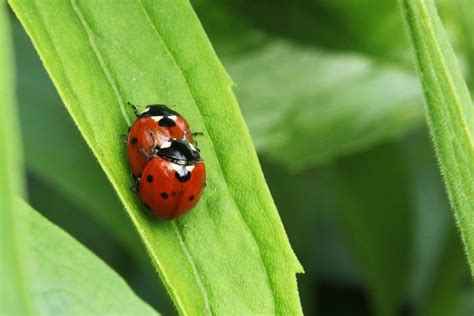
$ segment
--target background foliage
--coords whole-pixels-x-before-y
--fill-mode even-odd
[[[424,121],[421,97],[399,8],[395,1],[306,0],[290,5],[285,2],[237,0],[199,0],[192,3],[221,60],[236,84],[235,91],[257,148],[264,172],[293,247],[307,274],[297,276],[305,314],[336,315],[342,314],[361,315],[472,315],[474,311],[474,290],[470,284],[468,267],[440,177]],[[11,18],[17,65],[17,91],[28,176],[28,187],[31,204],[53,222],[62,227],[116,270],[139,296],[164,314],[176,313],[143,254],[132,227],[122,212],[100,212],[104,207],[118,209],[122,207],[95,159],[87,147],[59,99],[27,37],[18,22]],[[464,74],[472,88],[474,26],[465,14],[472,5],[468,0],[438,1],[439,9],[455,51],[462,61]],[[54,164],[56,172],[49,172]]]

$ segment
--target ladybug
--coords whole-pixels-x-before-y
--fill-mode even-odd
[[[193,144],[193,135],[185,118],[178,113],[172,110],[165,105],[159,104],[154,105],[149,105],[143,112],[138,113],[136,107],[132,105],[137,118],[128,131],[127,144],[127,154],[132,174],[134,178],[140,177],[146,165],[153,156],[152,147],[161,145],[170,138],[184,139]]]
[[[170,220],[180,216],[191,210],[199,201],[205,185],[206,173],[204,161],[200,157],[199,150],[191,143],[184,139],[171,139],[153,148],[155,154],[143,170],[142,176],[138,181],[137,186],[138,196],[153,215],[163,220]]]

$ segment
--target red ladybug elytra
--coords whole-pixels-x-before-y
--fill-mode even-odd
[[[155,105],[149,105],[142,113],[138,113],[135,106],[133,108],[137,118],[129,129],[127,143],[127,153],[130,166],[133,176],[136,178],[140,177],[143,171],[153,154],[152,149],[154,145],[160,146],[164,142],[171,138],[180,139],[185,139],[192,143],[193,141],[193,135],[186,120],[181,115],[167,107],[166,105],[157,104]]]
[[[206,174],[205,165],[200,157],[198,149],[185,139],[179,140],[171,139],[165,142],[161,146],[156,148],[157,155],[149,161],[144,170],[141,178],[138,182],[138,195],[150,212],[161,219],[166,220],[170,220],[184,214],[190,210],[198,203],[205,185]]]

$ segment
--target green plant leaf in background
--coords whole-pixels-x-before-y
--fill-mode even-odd
[[[358,260],[358,265],[372,300],[373,315],[396,315],[397,308],[403,300],[408,282],[413,253],[411,239],[413,232],[413,221],[410,215],[412,210],[409,201],[407,172],[399,148],[393,144],[377,146],[370,150],[347,158],[341,158],[331,167],[332,177],[328,184],[332,186],[341,214],[341,220],[346,229],[347,237]]]
[[[216,58],[189,4],[185,1],[174,2],[124,1],[118,6],[111,1],[92,2],[74,1],[59,4],[54,1],[10,1],[11,5],[30,36],[58,91],[81,131],[121,198],[180,313],[218,313],[229,314],[262,313],[301,314],[294,273],[302,270],[291,249],[262,176],[253,147],[230,88],[231,82]],[[141,105],[160,102],[172,105],[188,118],[193,129],[203,131],[206,136],[199,141],[209,171],[206,191],[198,207],[187,216],[171,223],[156,222],[146,216],[136,198],[129,189],[130,183],[121,135],[125,132],[131,119],[131,111],[124,106],[128,100]]]
[[[28,250],[32,259],[31,264],[31,291],[36,301],[40,314],[45,315],[158,315],[155,311],[134,294],[125,282],[111,269],[93,254],[70,236],[44,218],[34,210],[25,202],[18,199],[15,202],[15,216],[24,223],[26,233],[22,235],[22,241],[28,245]]]
[[[33,311],[33,304],[28,290],[29,284],[26,250],[20,239],[23,231],[23,223],[14,214],[14,203],[15,195],[24,195],[24,189],[21,153],[22,149],[19,134],[19,129],[16,111],[16,104],[14,96],[13,61],[5,2],[0,1],[0,113],[0,238],[0,248],[1,252],[0,271],[2,278],[0,289],[1,302],[0,307],[0,314],[7,315],[30,315]]]
[[[441,248],[442,252],[438,260],[436,267],[437,271],[433,276],[429,283],[429,287],[426,292],[420,307],[420,314],[432,316],[455,315],[471,315],[474,309],[470,309],[469,313],[465,313],[461,312],[463,295],[466,289],[460,286],[465,279],[466,274],[469,275],[466,266],[465,257],[461,243],[454,225],[451,225],[448,235]]]
[[[474,110],[471,98],[459,68],[456,58],[448,41],[434,4],[431,0],[401,0],[402,10],[415,53],[420,78],[424,91],[428,121],[441,168],[449,195],[463,239],[471,267],[471,271],[474,275],[474,146],[473,142],[474,120]]]
[[[377,143],[399,138],[423,122],[420,91],[416,84],[416,77],[401,66],[378,60],[361,48],[359,54],[346,50],[330,51],[316,43],[301,45],[297,33],[283,38],[271,33],[274,28],[267,26],[256,27],[261,21],[248,22],[249,16],[236,14],[244,5],[234,7],[230,4],[210,0],[196,3],[198,13],[216,46],[217,51],[227,69],[237,83],[235,90],[242,105],[242,109],[258,150],[275,161],[294,170],[300,170],[329,161],[338,157],[369,148]],[[309,4],[269,6],[237,0],[230,3],[241,2],[260,12],[271,7],[274,15],[272,21],[281,21],[276,27],[291,24],[291,14],[275,14],[285,9],[304,16],[302,24],[294,23],[296,28],[306,25],[310,28],[317,28],[315,24],[323,18],[317,15],[318,9]],[[251,10],[244,10],[250,17],[256,13]],[[281,152],[285,148],[291,148],[291,154]],[[375,7],[385,10],[385,4]],[[323,32],[311,32],[316,35]]]
[[[410,295],[414,301],[420,301],[426,293],[432,290],[432,281],[438,272],[437,265],[443,253],[450,232],[454,224],[449,208],[449,204],[439,172],[428,135],[428,131],[423,129],[422,133],[416,133],[403,142],[403,156],[399,159],[404,161],[408,167],[410,200],[413,207],[414,238],[413,264],[411,274]],[[415,154],[418,159],[412,159]]]
[[[242,60],[234,60],[229,63],[229,70],[232,75],[240,79],[236,91],[244,107],[245,114],[254,140],[258,149],[273,159],[295,170],[301,170],[307,167],[332,160],[337,157],[369,148],[379,142],[399,138],[421,123],[422,111],[418,105],[420,97],[415,78],[406,72],[395,67],[381,66],[362,56],[347,54],[330,54],[302,47],[293,47],[287,43],[275,41],[252,54],[246,54]],[[282,148],[291,148],[291,154],[282,154]],[[261,67],[262,71],[254,72],[250,71]]]

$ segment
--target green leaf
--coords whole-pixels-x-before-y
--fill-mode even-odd
[[[28,290],[29,281],[27,276],[28,272],[28,260],[23,257],[25,250],[20,238],[24,223],[13,214],[14,204],[14,196],[18,194],[23,195],[24,191],[21,146],[14,94],[13,81],[13,62],[6,8],[5,3],[0,0],[0,114],[0,226],[0,248],[1,252],[0,271],[2,278],[0,289],[1,302],[0,307],[0,315],[29,315],[33,313],[33,305]]]
[[[381,66],[362,56],[347,54],[328,54],[317,50],[294,46],[288,43],[275,40],[273,42],[254,52],[245,54],[242,58],[228,62],[230,73],[239,81],[236,90],[254,140],[259,151],[295,170],[301,170],[309,166],[329,161],[336,157],[369,148],[380,142],[401,137],[420,123],[422,118],[422,108],[418,106],[420,99],[419,90],[416,86],[416,79],[405,71],[395,67]],[[291,148],[292,154],[282,154],[282,148]]]
[[[248,133],[231,90],[231,81],[217,59],[199,23],[187,1],[122,1],[118,7],[113,1],[75,1],[58,3],[54,1],[13,1],[9,2],[30,36],[61,97],[125,206],[173,300],[181,314],[237,314],[262,313],[301,314],[295,275],[301,268],[291,249],[264,180]],[[127,100],[138,104],[163,103],[170,104],[188,118],[194,130],[204,132],[205,136],[199,141],[208,171],[207,188],[199,206],[187,216],[170,223],[159,222],[149,218],[130,189],[130,181],[121,134],[125,133],[132,118],[131,111],[126,105]]]
[[[360,1],[348,0],[333,0],[301,1],[297,2],[262,0],[258,1],[246,0],[230,0],[226,1],[208,0],[199,0],[196,4],[199,16],[210,17],[204,21],[205,29],[217,22],[228,26],[221,29],[210,29],[212,41],[214,33],[233,32],[238,38],[242,33],[242,25],[250,26],[276,38],[288,40],[308,47],[315,47],[330,52],[341,51],[361,53],[366,56],[375,57],[379,60],[406,60],[405,56],[408,45],[399,29],[402,25],[403,21],[397,10],[397,3],[393,1],[364,0]],[[224,16],[216,13],[221,7],[226,9]],[[228,42],[234,41],[234,37],[228,38]],[[233,26],[228,20],[232,17]],[[220,54],[220,49],[216,47]]]
[[[474,273],[474,146],[473,140],[474,120],[474,109],[472,101],[458,65],[456,58],[448,41],[434,4],[429,0],[402,0],[401,4],[407,27],[414,49],[420,78],[424,91],[428,121],[439,161],[451,203],[454,209],[459,228],[460,228],[472,271]]]
[[[224,63],[237,84],[235,91],[241,103],[243,112],[258,150],[272,159],[295,170],[302,170],[307,167],[326,162],[337,157],[366,149],[378,143],[398,138],[423,122],[420,91],[416,84],[416,77],[398,65],[390,65],[384,61],[373,58],[364,50],[365,55],[352,53],[341,48],[336,52],[323,50],[323,40],[302,46],[296,31],[304,25],[316,28],[317,8],[307,3],[287,7],[283,4],[270,7],[273,17],[270,22],[281,21],[272,25],[259,25],[267,23],[255,17],[260,15],[251,10],[247,12],[250,17],[243,14],[237,15],[238,7],[212,0],[210,4],[201,3],[197,6],[206,26],[215,42],[216,48]],[[268,4],[243,2],[258,12],[268,9]],[[292,36],[277,27],[292,24],[289,30]],[[283,40],[270,32],[278,30],[286,36]],[[282,148],[291,148],[292,154],[282,154]],[[295,21],[297,14],[303,21],[299,24]],[[317,36],[320,32],[310,32],[309,36]],[[303,37],[309,32],[300,32]],[[287,15],[285,9],[291,12]]]
[[[121,277],[87,249],[58,227],[51,223],[35,211],[24,201],[17,199],[15,203],[15,216],[25,224],[26,233],[22,235],[22,241],[27,244],[32,266],[32,290],[34,297],[38,304],[40,314],[47,315],[158,315],[155,311],[134,294]]]

